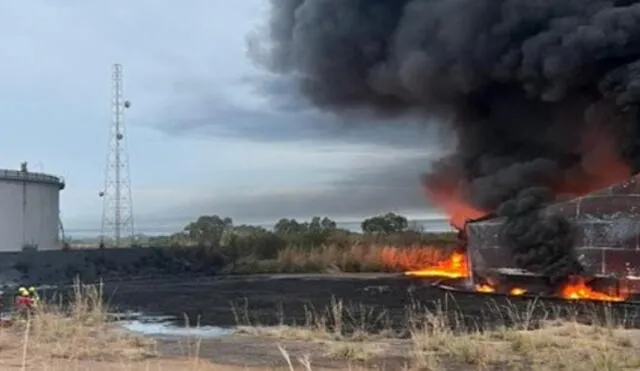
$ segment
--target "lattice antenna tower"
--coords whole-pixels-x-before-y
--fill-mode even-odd
[[[125,138],[124,111],[131,106],[129,101],[123,99],[123,82],[122,65],[114,63],[112,75],[112,121],[110,127],[108,151],[106,164],[104,189],[98,194],[103,200],[103,207],[101,231],[101,248],[108,244],[114,247],[122,247],[124,238],[129,238],[132,245],[134,241],[134,224],[130,178],[128,151]]]

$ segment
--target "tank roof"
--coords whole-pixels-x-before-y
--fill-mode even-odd
[[[51,175],[43,173],[33,172],[27,172],[16,170],[0,169],[0,181],[14,181],[25,182],[38,183],[49,184],[53,185],[58,186],[60,190],[65,189],[65,183],[64,178]]]

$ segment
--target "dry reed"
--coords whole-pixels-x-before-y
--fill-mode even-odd
[[[287,340],[298,340],[320,344],[324,356],[336,357],[367,366],[383,364],[386,357],[393,356],[404,357],[406,361],[404,368],[409,370],[436,371],[455,369],[484,370],[590,370],[640,370],[640,355],[636,350],[640,345],[640,330],[626,327],[630,320],[626,314],[620,315],[609,306],[604,306],[599,312],[594,309],[587,316],[589,325],[579,321],[575,311],[561,306],[551,306],[535,301],[525,308],[510,306],[498,309],[510,325],[486,326],[484,330],[466,324],[461,315],[443,305],[429,309],[417,303],[407,307],[406,326],[409,333],[408,339],[389,328],[382,328],[374,332],[363,332],[367,324],[356,321],[347,322],[347,318],[356,318],[340,300],[333,300],[329,308],[321,312],[308,311],[306,323],[296,326],[278,326],[264,327],[254,324],[239,327],[243,334]],[[379,322],[386,322],[378,316],[370,316],[362,321],[374,319]],[[542,316],[533,312],[545,312]],[[245,314],[236,318],[248,318]]]
[[[377,272],[381,271],[398,272],[423,268],[433,266],[446,257],[447,252],[443,247],[427,245],[415,245],[404,247],[396,247],[384,245],[364,245],[358,244],[347,247],[332,245],[312,249],[298,248],[287,248],[279,252],[277,258],[270,267],[272,271],[285,272],[307,272],[311,271],[320,272],[330,271],[335,272]]]

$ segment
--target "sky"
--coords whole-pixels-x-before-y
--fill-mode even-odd
[[[401,212],[413,218],[433,216],[438,213],[424,199],[418,176],[451,145],[451,135],[437,125],[424,125],[424,118],[406,117],[391,122],[363,115],[342,117],[319,111],[307,104],[287,77],[274,76],[255,66],[248,56],[247,37],[260,31],[268,17],[268,1],[186,0],[180,3],[167,0],[56,0],[6,0],[0,6],[0,112],[6,132],[0,138],[0,168],[18,169],[20,162],[28,160],[30,171],[40,171],[64,177],[67,186],[61,193],[61,216],[66,230],[99,233],[103,205],[98,195],[104,183],[111,115],[111,64],[123,64],[124,96],[132,105],[125,113],[125,142],[128,150],[135,225],[137,230],[148,232],[178,230],[202,214],[215,214],[232,217],[236,223],[270,223],[282,217],[308,218],[314,215],[327,215],[337,220],[352,220],[389,211]]]

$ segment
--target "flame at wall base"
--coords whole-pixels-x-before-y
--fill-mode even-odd
[[[423,269],[405,272],[404,275],[420,278],[430,278],[460,280],[469,278],[469,264],[465,254],[459,252],[455,252],[448,257],[442,260],[433,266]],[[628,295],[612,295],[601,292],[594,289],[581,277],[572,277],[569,282],[563,285],[553,296],[567,300],[582,300],[616,302],[621,302],[628,299]],[[473,285],[471,289],[468,288],[464,291],[473,291],[486,294],[493,293],[499,293],[512,296],[535,295],[535,292],[526,288],[518,286],[514,287],[502,288],[502,285],[487,282]]]
[[[405,272],[405,275],[419,277],[449,278],[452,279],[468,278],[468,265],[466,255],[455,251],[451,256],[437,263],[435,266],[418,270]]]
[[[593,300],[613,302],[621,302],[628,299],[628,295],[621,294],[617,295],[610,295],[596,291],[589,287],[582,277],[576,277],[571,280],[571,282],[564,285],[561,289],[559,295],[566,300]]]

